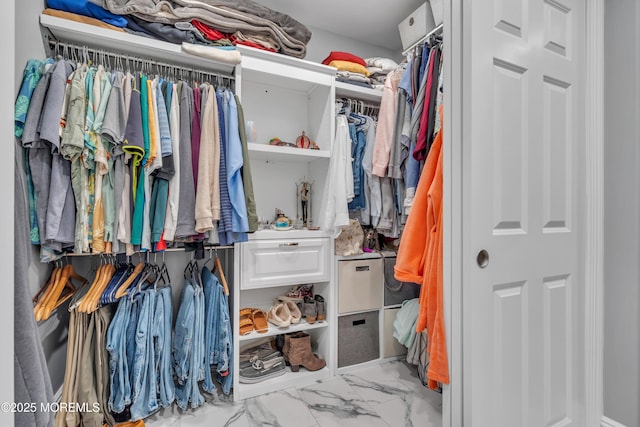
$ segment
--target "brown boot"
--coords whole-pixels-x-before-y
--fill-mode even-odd
[[[298,336],[292,336],[289,340],[290,345],[289,350],[288,357],[291,367],[292,372],[298,372],[300,365],[310,371],[316,371],[326,366],[325,360],[319,358],[312,353],[311,348],[310,335],[301,332]]]
[[[304,335],[304,332],[296,332],[294,333],[285,334],[284,337],[284,344],[282,350],[282,354],[288,367],[290,365],[289,361],[290,341],[292,337],[296,337],[299,336]]]

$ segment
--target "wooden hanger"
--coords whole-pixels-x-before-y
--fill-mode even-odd
[[[227,282],[222,266],[220,259],[217,255],[217,251],[216,250],[215,266],[213,271],[218,270],[220,276],[220,280],[222,283],[224,290],[225,295],[229,297],[229,290]]]
[[[77,290],[70,279],[75,279],[81,282],[78,288],[88,281],[76,272],[72,264],[69,264],[52,272],[52,279],[49,283],[47,290],[39,303],[34,309],[34,314],[37,321],[48,319],[53,311],[69,299]]]
[[[135,279],[143,270],[145,265],[143,262],[139,262],[135,267],[131,274],[122,284],[118,289],[116,293],[116,298],[118,299],[126,295],[128,289],[131,284]]]

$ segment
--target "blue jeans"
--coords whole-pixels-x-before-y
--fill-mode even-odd
[[[211,366],[213,363],[213,354],[216,337],[215,336],[215,331],[217,323],[218,314],[217,293],[215,289],[217,282],[216,278],[206,266],[202,271],[202,281],[204,286],[205,306],[205,378],[203,386],[204,390],[210,393],[215,389],[211,372]]]
[[[127,342],[126,337],[127,326],[130,318],[132,305],[130,299],[125,297],[120,300],[115,314],[108,328],[106,349],[109,353],[109,367],[110,383],[109,410],[115,413],[122,413],[127,405],[131,402],[130,397],[131,387],[129,377],[126,349]]]
[[[175,399],[175,385],[173,381],[173,377],[171,365],[171,337],[172,333],[171,326],[173,314],[171,288],[166,287],[159,290],[156,302],[156,307],[154,324],[157,325],[156,361],[158,367],[159,399],[161,407],[167,407],[171,405]]]
[[[135,347],[135,357],[132,376],[133,394],[132,404],[130,409],[131,413],[131,419],[135,421],[146,417],[158,409],[157,398],[157,387],[154,386],[155,380],[153,341],[153,327],[155,300],[156,293],[153,289],[149,289],[142,292],[143,296],[138,321],[136,332]]]

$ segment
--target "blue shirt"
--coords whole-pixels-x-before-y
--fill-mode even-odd
[[[243,165],[242,145],[239,134],[238,114],[237,105],[233,95],[227,88],[223,93],[225,104],[228,104],[228,111],[230,113],[226,116],[227,146],[226,154],[227,170],[227,179],[229,195],[232,207],[232,229],[234,233],[247,233],[249,229],[245,195],[241,172]],[[237,242],[244,238],[241,236],[236,236]]]

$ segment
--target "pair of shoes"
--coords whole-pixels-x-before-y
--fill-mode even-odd
[[[284,302],[280,302],[271,307],[268,314],[268,321],[277,326],[282,328],[287,327],[293,324],[299,323],[302,315],[296,304],[292,301],[286,301]]]
[[[240,335],[246,335],[250,333],[254,330],[259,333],[265,333],[268,331],[267,316],[263,310],[254,308],[244,308],[240,310],[239,325],[239,329]]]
[[[291,367],[291,372],[298,372],[300,365],[310,371],[316,371],[326,366],[326,361],[313,354],[311,347],[311,340],[310,335],[303,332],[297,332],[297,333],[285,335],[285,341],[283,349],[283,355],[286,361]]]
[[[282,356],[281,352],[273,348],[272,341],[270,341],[259,345],[259,346],[250,348],[242,351],[239,356],[239,362],[240,370],[251,366],[254,361],[259,360],[264,360],[262,361],[270,360],[274,358]]]
[[[279,301],[292,301],[298,303],[303,301],[304,297],[313,297],[313,284],[303,284],[295,287],[288,291],[286,295],[280,296],[278,298]]]
[[[239,382],[251,384],[259,382],[285,374],[286,368],[285,361],[278,351],[277,353],[268,358],[256,358],[250,361],[250,365],[243,367],[241,366],[239,373]]]
[[[309,324],[313,324],[316,320],[320,322],[326,320],[326,309],[325,302],[324,298],[320,295],[315,295],[314,299],[310,297],[305,297],[302,306],[303,307],[302,311],[304,316],[306,320]]]

